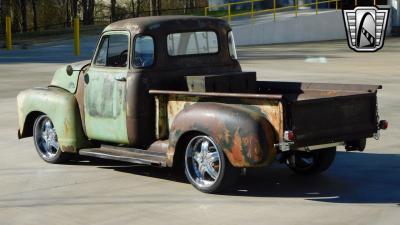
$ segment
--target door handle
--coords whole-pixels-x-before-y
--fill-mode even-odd
[[[87,72],[84,76],[84,83],[87,84],[89,83],[89,75]]]
[[[114,78],[115,80],[120,81],[126,81],[126,77],[124,75],[118,74],[120,75],[116,75]]]

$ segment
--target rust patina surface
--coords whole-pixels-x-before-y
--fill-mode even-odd
[[[151,91],[158,94],[157,106],[162,109],[156,111],[160,112],[157,118],[159,136],[164,137],[169,136],[170,144],[168,150],[168,164],[172,165],[178,141],[186,133],[194,131],[204,133],[213,137],[223,150],[231,163],[235,166],[240,167],[265,166],[273,161],[276,153],[273,144],[279,142],[283,127],[282,121],[283,117],[282,105],[279,100],[281,96],[248,94],[233,97],[230,95],[226,96],[218,93],[198,94],[198,95],[188,92],[186,94],[174,92],[169,95],[164,91]]]

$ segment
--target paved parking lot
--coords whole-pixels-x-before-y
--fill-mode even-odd
[[[43,86],[48,84],[55,69],[65,62],[89,58],[95,44],[93,37],[83,38],[82,56],[78,58],[71,54],[71,41],[40,46],[28,50],[0,51],[0,225],[43,224],[71,225],[78,224],[220,224],[308,224],[363,224],[400,224],[400,39],[387,38],[384,49],[376,53],[356,53],[349,50],[345,41],[337,41],[320,43],[239,47],[239,56],[244,70],[256,70],[259,79],[324,82],[382,84],[384,89],[379,92],[380,115],[390,121],[389,130],[382,132],[380,141],[370,140],[365,152],[346,153],[341,149],[331,169],[318,177],[302,177],[294,175],[283,164],[260,170],[250,170],[247,176],[242,176],[239,183],[233,190],[221,195],[209,195],[198,192],[181,176],[164,169],[97,160],[74,161],[66,165],[53,165],[44,163],[36,154],[31,139],[16,140],[17,122],[15,95],[21,90],[34,86]]]

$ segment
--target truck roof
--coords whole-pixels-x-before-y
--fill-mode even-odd
[[[114,30],[127,30],[134,34],[146,32],[155,33],[162,31],[162,33],[170,33],[179,31],[196,30],[202,29],[203,30],[224,30],[229,31],[231,29],[228,23],[224,20],[211,17],[199,16],[173,15],[175,16],[156,16],[133,18],[122,20],[110,24],[102,31],[104,32]]]

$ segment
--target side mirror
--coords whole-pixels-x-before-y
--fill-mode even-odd
[[[73,67],[70,65],[69,64],[66,68],[66,71],[67,75],[71,76],[73,73]]]

